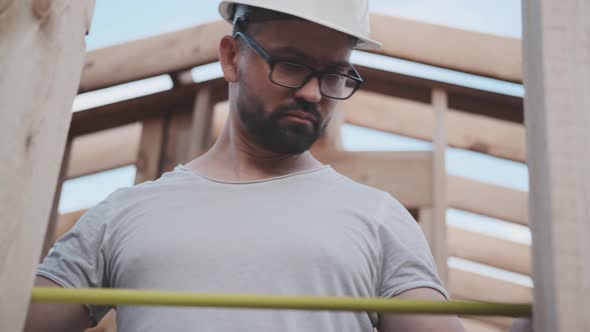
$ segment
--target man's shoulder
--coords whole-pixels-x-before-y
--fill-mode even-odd
[[[139,202],[147,203],[151,199],[161,197],[166,193],[176,193],[175,189],[187,184],[186,175],[175,170],[162,174],[158,179],[146,181],[141,183],[126,187],[119,188],[112,192],[103,202],[111,206],[120,207],[125,206]]]
[[[392,197],[389,193],[385,191],[370,185],[362,183],[362,179],[354,179],[335,170],[333,171],[336,175],[335,188],[341,193],[347,195],[352,195],[354,196],[363,195],[370,199],[375,200],[375,199],[380,200],[392,198]]]

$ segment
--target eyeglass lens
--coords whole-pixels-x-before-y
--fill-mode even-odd
[[[297,64],[285,62],[277,62],[274,66],[271,75],[271,80],[276,83],[283,86],[295,88],[300,88],[311,73],[311,69]],[[347,98],[354,92],[357,86],[358,82],[348,77],[335,74],[322,74],[320,77],[320,88],[323,95],[335,98]]]

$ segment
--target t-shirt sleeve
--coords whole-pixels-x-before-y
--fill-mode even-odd
[[[399,202],[388,194],[378,211],[378,220],[380,224],[379,237],[382,248],[383,261],[380,290],[380,297],[394,297],[407,290],[425,287],[437,290],[447,299],[448,295],[438,276],[435,262],[424,235],[417,222]]]
[[[36,274],[47,278],[66,288],[100,288],[109,287],[107,272],[107,259],[105,243],[108,221],[113,216],[107,199],[85,213],[78,221],[73,228],[58,240],[48,254],[38,266]],[[95,325],[107,313],[110,307],[87,305],[91,320]]]

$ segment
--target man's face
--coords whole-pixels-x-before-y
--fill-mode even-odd
[[[238,61],[239,83],[237,98],[237,107],[240,125],[252,141],[263,149],[282,154],[298,154],[308,150],[315,141],[322,135],[337,101],[321,95],[318,79],[314,78],[298,89],[287,88],[275,84],[269,80],[269,66],[258,53],[240,41],[240,57]],[[254,28],[252,37],[272,58],[308,66],[317,70],[327,70],[345,73],[351,68],[347,66],[353,42],[346,35],[310,22],[301,20],[277,20],[258,24]]]

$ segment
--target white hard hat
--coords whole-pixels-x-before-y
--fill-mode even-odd
[[[375,49],[381,46],[380,43],[369,38],[370,27],[368,7],[368,0],[239,0],[237,1],[221,1],[218,8],[220,14],[223,18],[231,23],[233,19],[234,9],[234,5],[241,4],[258,7],[298,17],[327,27],[344,33],[357,38],[358,41],[354,48],[363,49]]]

